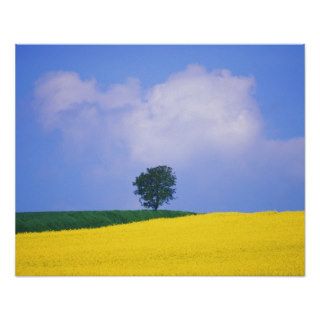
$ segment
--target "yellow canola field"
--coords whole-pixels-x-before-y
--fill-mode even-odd
[[[216,213],[167,219],[158,219],[122,225],[118,225],[93,229],[16,234],[16,275],[23,275],[304,275],[304,212],[264,212],[254,214],[232,213]]]

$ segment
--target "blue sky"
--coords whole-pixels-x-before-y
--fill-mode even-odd
[[[228,211],[291,210],[304,208],[304,45],[283,46],[102,46],[72,46],[18,45],[16,49],[16,211],[134,209],[141,207],[133,191],[132,180],[147,167],[163,164],[172,166],[177,175],[177,199],[165,208],[198,211]]]

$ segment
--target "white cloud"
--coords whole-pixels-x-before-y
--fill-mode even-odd
[[[304,138],[293,138],[288,140],[264,140],[261,148],[259,149],[260,161],[264,166],[272,170],[277,173],[281,172],[281,176],[296,178],[304,180],[304,167],[305,169],[304,155],[305,143]]]
[[[117,84],[113,85],[105,92],[99,90],[95,79],[82,80],[76,72],[61,72],[52,72],[45,75],[36,82],[35,93],[35,100],[43,125],[47,128],[51,129],[60,126],[68,115],[76,116],[82,113],[84,109],[90,108],[92,114],[92,108],[99,110],[110,109],[134,104],[135,105],[139,104],[140,85],[138,80],[129,78],[125,84]]]
[[[134,106],[140,105],[140,84],[138,80],[133,78],[128,78],[124,84],[116,84],[111,86],[104,94],[100,94],[100,103],[108,108],[113,108],[136,105]]]
[[[78,74],[74,72],[53,72],[45,75],[36,82],[35,95],[36,101],[41,118],[42,121],[45,127],[53,127],[57,125],[63,113],[77,108],[81,104],[89,104],[97,102],[97,93],[95,80],[81,80]]]
[[[125,159],[148,166],[164,163],[179,166],[186,166],[198,157],[217,158],[229,160],[236,159],[249,162],[254,166],[263,168],[270,167],[270,162],[274,168],[284,167],[287,174],[300,175],[304,167],[304,139],[296,139],[285,141],[269,141],[263,137],[263,120],[253,94],[255,83],[254,77],[234,76],[229,70],[209,71],[199,65],[189,65],[185,70],[171,75],[165,82],[155,85],[143,94],[138,79],[128,79],[124,84],[115,84],[104,90],[100,88],[94,79],[84,80],[75,72],[59,72],[49,73],[37,81],[35,91],[36,109],[45,128],[60,130],[71,150],[78,149],[85,150],[94,148],[96,153],[108,162],[116,162],[119,155]]]
[[[124,124],[121,128],[126,136],[134,159],[150,163],[157,163],[170,160],[174,162],[179,161],[186,161],[199,152],[236,153],[245,149],[260,135],[261,125],[260,113],[252,96],[252,89],[254,85],[254,79],[234,76],[229,71],[207,72],[203,67],[196,65],[190,65],[185,71],[172,75],[165,83],[159,84],[150,89],[145,98],[144,105],[137,108],[123,119]]]

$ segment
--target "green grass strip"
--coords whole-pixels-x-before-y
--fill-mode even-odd
[[[118,224],[123,224],[157,218],[169,218],[178,217],[195,214],[196,213],[182,211],[160,210],[156,211],[146,210],[114,210],[112,211],[70,211],[62,212],[64,211],[56,212],[26,212],[16,213],[16,233],[30,232],[53,231],[86,228],[93,228]]]

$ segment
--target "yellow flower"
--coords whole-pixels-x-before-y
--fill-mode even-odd
[[[234,213],[215,213],[167,219],[165,218],[93,229],[68,230],[62,231],[16,234],[16,275],[23,275],[304,275],[304,212],[269,212],[252,214]]]

